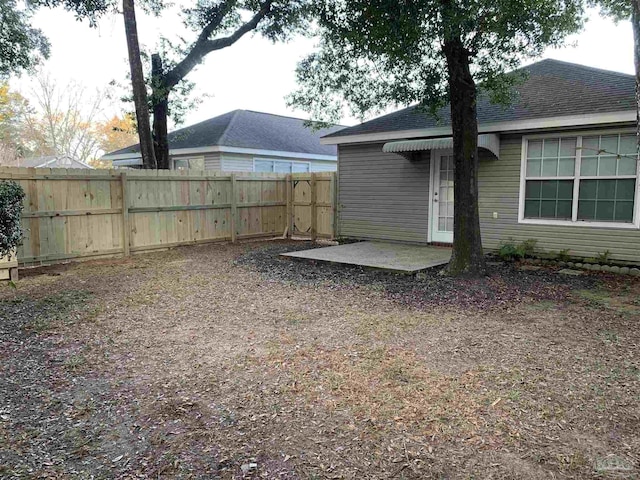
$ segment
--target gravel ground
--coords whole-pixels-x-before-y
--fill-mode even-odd
[[[489,277],[477,281],[441,278],[434,270],[421,280],[374,271],[281,259],[277,253],[309,246],[290,242],[262,242],[238,245],[210,245],[137,256],[128,259],[67,265],[37,270],[23,276],[16,289],[0,288],[0,478],[124,478],[445,479],[638,478],[640,462],[640,280],[592,274],[576,278],[560,276],[552,270],[522,271],[513,265],[491,264]]]

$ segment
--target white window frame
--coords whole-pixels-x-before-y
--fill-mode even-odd
[[[634,203],[634,213],[633,222],[629,223],[617,222],[603,222],[583,220],[578,220],[577,216],[579,197],[579,188],[580,180],[598,179],[600,180],[608,178],[606,177],[580,176],[582,149],[582,138],[588,136],[605,136],[615,134],[634,134],[635,130],[626,128],[613,130],[596,130],[526,135],[522,137],[520,182],[518,224],[525,224],[559,226],[582,226],[598,228],[625,229],[640,229],[640,161],[636,161],[636,185]],[[549,138],[562,138],[565,137],[577,137],[575,168],[574,177],[566,177],[566,179],[571,178],[574,184],[572,211],[572,220],[536,219],[525,218],[524,213],[527,175],[527,152],[529,140],[537,140]],[[548,180],[550,177],[536,177],[536,180]],[[618,179],[633,178],[633,176],[619,176]],[[554,177],[553,180],[559,180],[561,177]]]
[[[313,162],[307,161],[301,161],[285,159],[267,158],[258,158],[254,157],[252,165],[252,171],[256,173],[256,161],[273,162],[290,163],[293,167],[293,164],[304,164],[308,166],[308,172],[299,172],[302,173],[312,173],[311,164]],[[272,173],[278,173],[276,172],[269,172]],[[265,173],[267,172],[262,172]]]

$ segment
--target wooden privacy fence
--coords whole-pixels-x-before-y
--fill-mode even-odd
[[[0,167],[0,179],[11,179],[20,183],[26,194],[22,221],[25,232],[22,246],[18,250],[19,265],[30,265],[91,257],[123,255],[182,245],[283,235],[315,238],[333,238],[335,229],[336,181],[335,173],[270,174],[199,171],[175,171],[47,169]]]

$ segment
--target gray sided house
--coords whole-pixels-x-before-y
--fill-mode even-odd
[[[345,127],[335,126],[330,128],[315,130],[305,125],[306,120],[245,110],[236,110],[172,132],[168,136],[172,169],[190,169],[242,172],[267,172],[286,173],[335,171],[337,167],[337,149],[335,145],[321,145],[320,137],[337,131]],[[136,167],[142,165],[139,144],[103,155],[102,160],[112,160],[115,167]]]
[[[569,256],[593,257],[608,251],[612,260],[640,263],[640,193],[635,131],[634,76],[552,60],[545,60],[526,67],[528,79],[518,87],[518,96],[510,107],[496,106],[483,97],[478,102],[479,143],[480,147],[479,204],[483,244],[486,249],[497,249],[502,242],[536,239],[538,249],[548,252],[569,250]],[[338,146],[339,207],[338,236],[415,243],[451,243],[453,239],[453,172],[450,115],[446,107],[436,119],[414,106],[323,137],[323,143]]]

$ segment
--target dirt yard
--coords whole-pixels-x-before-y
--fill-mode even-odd
[[[52,267],[24,274],[16,289],[0,285],[0,478],[101,479],[173,478],[362,479],[636,479],[640,474],[640,279],[599,274],[565,277],[549,269],[524,270],[512,265],[491,264],[489,277],[479,281],[444,279],[435,272],[418,279],[376,272],[280,259],[277,253],[306,245],[265,242],[252,244],[191,247],[126,259]]]

